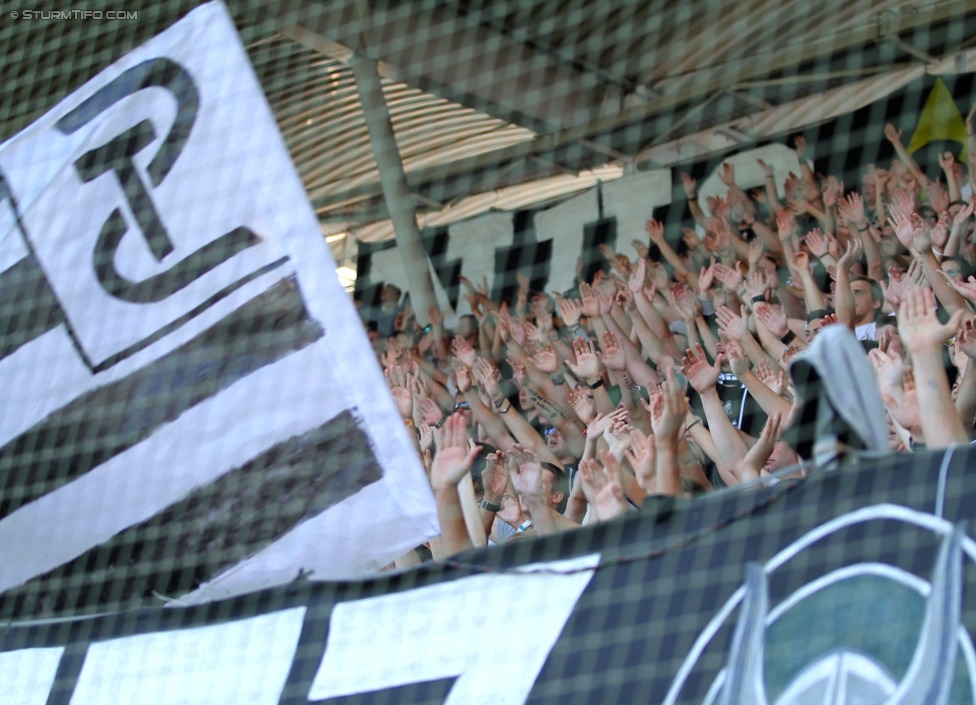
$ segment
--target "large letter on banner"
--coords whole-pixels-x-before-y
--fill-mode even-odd
[[[199,601],[288,581],[303,571],[315,578],[341,578],[373,570],[439,532],[431,492],[385,386],[358,317],[341,285],[304,191],[226,8],[210,2],[103,71],[2,147],[0,161],[0,382],[7,397],[0,419],[0,593],[66,564],[68,574],[105,563],[97,554],[161,540],[190,559],[202,533],[244,536],[233,529],[234,517],[244,514],[238,495],[262,503],[247,510],[276,517],[226,556],[201,557],[191,584],[157,575],[144,586],[145,594],[168,581],[176,593],[196,588]],[[300,484],[299,496],[277,506],[234,488],[259,487],[271,497],[290,482]],[[209,502],[226,508],[210,519],[193,514]],[[60,601],[42,585],[31,585],[31,596]]]
[[[315,701],[390,688],[401,685],[457,676],[445,705],[520,705],[525,702],[543,665],[592,576],[591,569],[599,563],[599,554],[569,560],[535,565],[503,574],[481,575],[391,595],[337,604],[331,616],[327,648],[307,698]],[[504,644],[487,642],[484,635],[498,629],[499,622],[519,626]]]

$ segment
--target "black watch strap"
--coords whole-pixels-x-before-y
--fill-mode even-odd
[[[484,498],[480,502],[480,506],[484,509],[490,512],[498,512],[501,508],[501,504],[494,504],[488,503]]]

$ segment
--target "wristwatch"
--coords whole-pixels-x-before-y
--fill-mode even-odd
[[[482,499],[479,504],[484,509],[490,512],[498,512],[501,508],[501,504],[492,504],[488,502],[484,499]]]

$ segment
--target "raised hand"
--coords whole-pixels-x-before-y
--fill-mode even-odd
[[[648,262],[647,269],[651,284],[661,291],[665,290],[668,286],[669,282],[669,277],[666,269],[663,264],[656,262]]]
[[[747,315],[745,306],[741,307],[740,315],[738,315],[725,305],[716,311],[716,319],[720,328],[727,336],[740,342],[748,333],[748,326]]]
[[[935,299],[931,289],[925,286],[924,288],[911,290],[905,295],[897,314],[899,332],[905,345],[913,354],[937,349],[951,337],[959,327],[964,314],[961,310],[955,312],[948,323],[942,324],[937,317],[935,311]]]
[[[680,177],[688,200],[692,200],[696,198],[696,180],[688,174],[683,172],[679,172]]]
[[[539,350],[532,358],[532,359],[538,369],[545,374],[555,374],[559,367],[559,359],[553,346],[549,345]]]
[[[625,452],[629,449],[631,441],[630,434],[633,428],[623,421],[617,421],[605,430],[602,437],[606,443],[612,455],[618,460],[622,458]]]
[[[422,423],[417,426],[419,437],[419,448],[421,453],[428,452],[432,446],[434,438],[433,433],[433,428],[429,425]]]
[[[802,136],[798,136],[794,138],[794,145],[795,149],[798,159],[802,160],[804,158],[807,145],[805,138]]]
[[[653,243],[659,243],[663,241],[665,229],[664,224],[654,219],[651,219],[645,222],[645,230]]]
[[[936,224],[929,234],[932,245],[940,250],[944,249],[948,241],[950,225],[948,211],[943,211]]]
[[[700,394],[708,391],[714,387],[719,377],[723,357],[721,353],[717,356],[714,365],[709,365],[704,350],[700,344],[696,344],[694,348],[686,350],[686,354],[682,361],[683,365],[682,371],[691,386]]]
[[[940,269],[938,272],[956,292],[971,302],[976,303],[976,277],[970,276],[968,282],[959,282],[952,279],[947,273]]]
[[[699,300],[691,290],[681,285],[677,285],[673,292],[674,306],[684,320],[689,320],[694,319],[702,309]]]
[[[618,339],[613,332],[607,331],[602,335],[601,342],[603,350],[600,359],[607,369],[618,371],[623,371],[627,369],[626,355],[625,350]]]
[[[500,380],[500,374],[497,368],[489,362],[482,358],[478,358],[473,369],[474,373],[477,377],[480,387],[493,399],[498,399],[502,394],[499,384]]]
[[[587,437],[594,440],[602,436],[608,428],[611,428],[615,423],[627,420],[626,409],[617,409],[609,414],[597,414],[593,420],[588,424],[586,432]]]
[[[904,371],[902,383],[903,387],[901,397],[897,398],[891,394],[886,392],[882,393],[882,398],[892,417],[896,422],[909,431],[914,438],[919,438],[922,433],[921,417],[913,371],[909,368]]]
[[[465,364],[469,368],[473,367],[476,363],[477,359],[477,353],[463,336],[456,336],[451,345],[452,353]]]
[[[569,403],[583,423],[589,425],[596,417],[596,408],[594,400],[591,394],[582,386],[578,386],[571,389],[568,394]]]
[[[584,282],[579,287],[581,298],[581,307],[582,313],[588,317],[595,317],[600,315],[600,304],[599,299],[596,293],[590,285]]]
[[[631,273],[628,279],[628,285],[635,294],[642,292],[646,282],[646,260],[642,258],[637,261],[637,265]]]
[[[511,367],[513,372],[513,376],[517,384],[521,386],[525,384],[527,377],[527,370],[524,364],[519,360],[513,357],[510,351],[507,359],[509,364]]]
[[[757,159],[757,163],[761,168],[764,172],[766,176],[773,176],[775,171],[773,166],[767,163],[761,159]]]
[[[649,436],[636,429],[631,432],[631,447],[625,454],[625,458],[634,471],[639,486],[649,494],[654,494],[656,490],[655,463],[656,455],[654,435]]]
[[[579,466],[579,478],[583,486],[584,493],[591,505],[598,521],[607,521],[616,517],[624,515],[628,511],[626,501],[623,494],[619,472],[619,465],[611,455],[609,460],[605,459],[606,451],[601,451],[602,466],[594,460],[581,460]]]
[[[782,413],[776,412],[773,416],[768,418],[758,440],[738,464],[739,477],[744,482],[756,479],[760,476],[762,470],[767,463],[774,449],[782,419]]]
[[[413,395],[410,388],[413,383],[413,377],[400,366],[394,366],[385,370],[385,375],[386,381],[391,390],[394,401],[403,419],[411,419],[413,410]]]
[[[791,237],[796,228],[795,218],[793,213],[788,209],[784,209],[777,214],[776,219],[779,239],[784,242]]]
[[[674,444],[678,442],[685,418],[689,409],[687,401],[673,370],[669,370],[665,383],[662,387],[662,393],[653,399],[651,411],[651,422],[654,433],[659,442],[668,442]],[[700,392],[703,391],[692,383],[687,366],[684,373],[694,388]],[[699,344],[698,351],[703,357],[704,353]],[[688,350],[689,359],[696,354]],[[699,381],[704,378],[700,376]]]
[[[600,376],[601,369],[600,361],[595,352],[592,342],[581,338],[574,339],[573,347],[577,363],[573,364],[567,361],[567,365],[576,377],[589,383],[595,383]]]
[[[885,352],[880,349],[874,349],[868,352],[869,360],[875,372],[881,392],[897,399],[901,399],[903,392],[904,363],[900,356],[890,352]]]
[[[858,226],[866,222],[863,200],[861,196],[856,192],[852,192],[845,199],[841,199],[838,205],[838,212],[845,221],[852,225]]]
[[[734,166],[727,162],[722,164],[722,168],[718,175],[722,183],[731,188],[735,188],[735,173]]]
[[[707,295],[713,283],[715,276],[715,269],[716,262],[714,257],[711,257],[709,266],[707,268],[702,266],[698,282],[698,293],[703,296]]]
[[[797,251],[792,255],[790,262],[790,269],[797,277],[809,273],[810,271],[809,255],[802,251]]]
[[[431,484],[435,491],[455,487],[470,469],[481,447],[469,444],[466,431],[467,423],[463,415],[453,414],[441,429],[435,429],[434,434],[436,449],[431,469]]]
[[[564,324],[568,327],[572,327],[578,324],[582,313],[582,309],[578,302],[572,299],[565,298],[561,298],[558,305]]]
[[[859,238],[852,238],[848,240],[846,249],[837,262],[837,268],[839,272],[843,268],[847,271],[854,263],[859,261],[863,252],[863,244]]]
[[[916,210],[916,208],[914,196],[903,188],[896,188],[891,191],[889,209],[890,211],[906,217]]]
[[[789,368],[791,361],[803,350],[799,344],[793,343],[784,350],[781,354],[779,360],[780,365],[784,370]],[[836,316],[834,321],[836,324]]]
[[[771,287],[769,275],[763,270],[752,272],[745,280],[745,287],[750,297],[753,298],[761,296],[765,297],[767,292]]]
[[[806,242],[814,256],[818,258],[823,257],[827,254],[827,248],[831,241],[821,232],[819,228],[815,228],[807,233]]]
[[[722,333],[722,341],[720,347],[720,351],[724,353],[730,365],[733,374],[740,378],[749,371],[749,360],[739,342],[733,338]]]
[[[968,319],[962,325],[956,335],[956,342],[960,350],[964,352],[970,360],[976,360],[976,319]]]
[[[527,333],[525,325],[521,319],[511,315],[507,320],[508,327],[511,339],[515,343],[520,346],[524,346],[527,338]]]
[[[778,338],[785,336],[789,330],[787,317],[780,311],[765,303],[759,303],[755,310],[756,316],[767,328],[774,335]]]
[[[893,144],[900,144],[901,142],[902,130],[897,130],[891,122],[885,124],[884,131],[885,137]]]
[[[716,263],[713,268],[715,277],[722,283],[724,287],[730,291],[735,292],[743,280],[743,276],[737,267],[730,267],[720,263]]]
[[[417,412],[423,425],[433,426],[440,422],[444,415],[439,406],[428,396],[423,398],[415,399],[414,407]]]
[[[500,504],[508,484],[509,477],[506,454],[502,451],[497,451],[486,456],[486,465],[482,472],[481,479],[484,492],[484,500],[491,504]]]
[[[534,499],[541,499],[543,495],[542,469],[541,464],[534,452],[517,444],[509,453],[509,463],[508,467],[513,486],[518,493],[526,502],[530,502]]]
[[[472,389],[472,375],[471,370],[458,359],[454,359],[453,366],[455,373],[456,385],[460,393],[466,393]]]

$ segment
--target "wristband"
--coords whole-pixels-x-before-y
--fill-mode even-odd
[[[550,381],[556,386],[561,386],[566,383],[565,376],[561,373],[557,372],[557,373],[550,375]]]
[[[435,425],[434,423],[434,428],[439,429],[443,427],[443,426],[447,421],[449,417],[447,416],[443,416]]]
[[[592,390],[596,389],[604,385],[604,381],[602,377],[601,377],[593,384],[587,384],[588,388]]]
[[[759,295],[751,297],[751,303],[766,302],[766,297],[764,293],[763,295]]]
[[[783,344],[788,345],[796,338],[795,332],[791,330],[787,330],[789,331],[779,339]]]
[[[406,418],[404,420],[403,418],[404,425],[408,427],[414,427],[415,425],[412,419]]]
[[[484,499],[479,502],[480,507],[490,512],[498,512],[501,508],[501,504],[492,504],[488,502]]]
[[[497,399],[492,399],[493,404],[496,408],[500,408],[502,404],[506,401],[506,397],[502,396]]]
[[[858,232],[864,232],[868,230],[870,226],[865,225],[863,228],[859,227],[857,229]]]
[[[503,408],[499,407],[496,407],[498,413],[503,414],[510,410],[511,406],[512,406],[510,402]]]
[[[701,419],[697,418],[695,420],[686,427],[685,432],[686,433],[697,424],[702,424]]]

